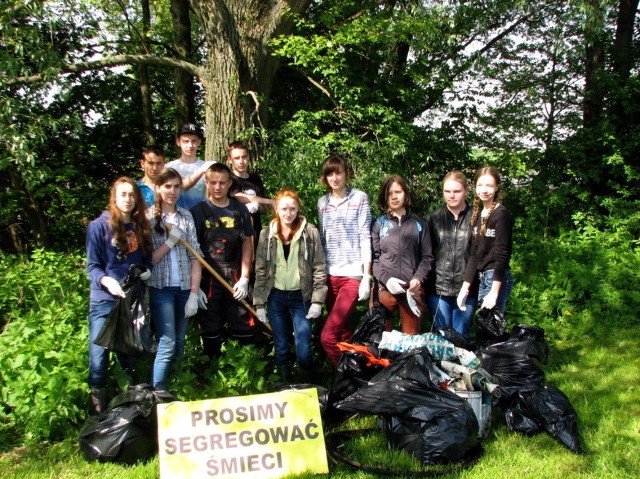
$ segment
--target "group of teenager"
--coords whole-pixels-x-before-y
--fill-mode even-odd
[[[198,160],[196,151],[204,137],[195,124],[187,124],[179,129],[176,140],[182,156],[165,164],[163,151],[156,147],[144,148],[140,164],[144,177],[137,182],[124,176],[112,184],[108,208],[87,227],[87,269],[90,280],[89,337],[89,379],[91,412],[100,413],[106,409],[109,351],[94,343],[117,298],[126,296],[121,286],[132,264],[142,264],[148,269],[139,276],[148,286],[151,316],[159,346],[153,362],[151,382],[154,389],[167,389],[171,364],[184,353],[189,318],[194,318],[201,335],[203,353],[212,359],[220,356],[225,338],[235,339],[241,345],[252,343],[260,322],[267,324],[272,334],[276,369],[283,382],[292,380],[291,346],[293,341],[301,381],[313,380],[312,321],[321,317],[325,305],[327,314],[320,333],[320,342],[330,364],[335,368],[342,354],[338,344],[351,338],[350,317],[359,300],[382,304],[388,312],[387,330],[397,309],[403,334],[420,334],[423,315],[428,307],[434,328],[450,327],[468,339],[476,307],[505,309],[514,282],[510,270],[512,218],[499,199],[500,174],[491,166],[478,169],[473,179],[475,198],[473,206],[467,205],[468,181],[460,171],[449,172],[442,182],[445,205],[423,218],[412,211],[410,188],[400,175],[389,175],[381,184],[377,204],[382,213],[373,222],[367,193],[349,186],[349,168],[344,158],[331,154],[322,165],[321,179],[327,191],[317,202],[318,227],[306,220],[297,191],[284,187],[269,199],[259,176],[249,171],[249,147],[236,141],[227,147],[227,164]],[[119,365],[128,373],[133,374],[134,359],[118,354]],[[260,215],[272,210],[274,216],[263,230]]]

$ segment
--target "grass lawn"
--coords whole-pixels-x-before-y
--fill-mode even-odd
[[[587,454],[582,456],[570,452],[545,432],[529,438],[509,431],[500,415],[494,415],[494,424],[488,436],[483,442],[485,453],[472,467],[442,476],[453,478],[519,479],[524,477],[557,479],[580,478],[619,478],[640,477],[640,331],[640,326],[610,332],[609,337],[583,337],[571,342],[561,341],[550,343],[549,363],[546,368],[547,383],[556,386],[568,396],[577,411]],[[0,477],[6,479],[64,478],[75,479],[145,479],[159,477],[158,459],[132,467],[109,464],[86,463],[80,455],[76,441],[72,439],[60,443],[34,448],[18,448],[0,453]],[[397,470],[420,471],[423,467],[403,453],[390,452],[381,433],[368,436],[359,436],[345,445],[354,461],[382,468],[389,467]],[[330,462],[330,478],[360,479],[378,477],[374,474],[354,470],[342,464]],[[375,417],[356,417],[345,426],[352,429],[375,426]]]

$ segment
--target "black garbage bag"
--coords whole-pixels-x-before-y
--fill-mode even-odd
[[[498,406],[504,409],[509,403],[509,397],[522,391],[532,391],[540,389],[545,386],[545,375],[542,364],[539,360],[541,354],[538,343],[531,341],[520,341],[516,339],[510,339],[503,342],[493,344],[481,350],[481,359],[482,367],[493,376],[495,382],[499,383],[499,397]]]
[[[378,355],[377,348],[380,342],[388,314],[387,310],[383,306],[378,303],[368,310],[357,327],[354,331],[349,341],[349,343],[367,345],[374,355]]]
[[[489,309],[484,308],[479,310],[476,316],[476,340],[479,345],[485,346],[506,340],[509,336],[505,333],[506,323],[503,311],[502,313],[498,308]]]
[[[157,419],[155,406],[160,403],[176,401],[178,399],[166,392],[153,391],[150,385],[142,384],[133,387],[129,390],[115,397],[110,403],[106,411],[98,416],[89,417],[80,432],[78,438],[81,453],[87,461],[110,462],[125,464],[131,464],[149,459],[157,453]]]
[[[117,353],[133,356],[139,356],[146,352],[154,354],[157,350],[157,344],[152,324],[148,299],[146,293],[146,285],[140,278],[140,274],[147,269],[142,264],[132,264],[123,286],[126,298],[117,298],[107,320],[94,343]]]
[[[450,326],[447,326],[437,329],[437,333],[445,339],[450,342],[455,346],[459,348],[465,349],[469,351],[473,351],[475,346],[472,342],[467,339],[461,334],[456,331]]]
[[[512,430],[530,435],[542,430],[546,431],[553,437],[573,452],[580,454],[584,453],[579,431],[577,414],[569,399],[564,393],[554,386],[547,385],[540,389],[532,391],[523,391],[512,398],[512,405],[505,413],[508,427]]]
[[[364,385],[382,369],[381,365],[371,363],[369,359],[360,352],[347,350],[342,353],[334,374],[334,379],[330,394],[330,401],[334,402],[345,398]],[[373,355],[379,357],[380,355],[378,348],[384,329],[384,325],[387,313],[384,307],[378,304],[366,312],[360,323],[350,338],[349,343],[366,346]]]
[[[439,376],[434,367],[430,353],[425,347],[404,353],[388,367],[384,369],[357,391],[345,399],[334,404],[337,409],[366,414],[376,414],[382,416],[383,428],[390,446],[406,450],[424,464],[435,464],[458,461],[475,451],[478,444],[478,422],[470,404],[452,392],[441,389],[438,385]]]
[[[328,396],[328,389],[320,385],[305,383],[281,384],[283,383],[277,385],[274,389],[278,392],[283,391],[295,390],[308,389],[315,388],[317,392],[321,416],[325,417],[324,416],[327,408]]]
[[[533,348],[529,348],[528,355],[533,357],[534,356],[543,364],[547,364],[549,348],[544,335],[544,329],[538,326],[534,325],[519,324],[513,327],[510,334],[510,338],[520,341],[530,341],[534,343],[538,349],[537,354]]]

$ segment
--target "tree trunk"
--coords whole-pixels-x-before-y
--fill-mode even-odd
[[[585,7],[587,11],[587,15],[585,33],[585,85],[583,111],[583,125],[587,128],[593,127],[599,124],[602,119],[603,107],[603,80],[602,75],[604,71],[604,43],[603,39],[604,31],[604,13],[600,5],[599,0],[585,0]]]
[[[265,127],[267,123],[266,113],[274,76],[278,66],[278,60],[269,54],[268,42],[278,35],[290,32],[294,26],[292,14],[303,13],[311,0],[238,0],[220,1],[190,0],[193,9],[201,20],[208,48],[206,63],[208,78],[203,79],[206,101],[206,145],[205,160],[218,160],[223,159],[227,144],[247,129]]]
[[[183,69],[177,68],[174,71],[174,94],[176,110],[176,131],[182,124],[195,121],[195,92],[193,75]],[[171,0],[171,11],[173,26],[173,44],[177,58],[187,61],[191,59],[192,51],[191,28],[191,23],[189,15],[189,5],[188,0]]]
[[[27,188],[17,168],[9,168],[4,171],[8,172],[12,188],[18,195],[19,208],[16,212],[17,216],[24,215],[25,222],[29,229],[28,233],[31,237],[25,243],[14,238],[14,244],[17,248],[19,244],[30,244],[39,247],[45,247],[49,246],[49,234],[46,216],[41,209],[38,202]]]
[[[613,108],[614,122],[618,139],[622,144],[633,143],[628,141],[628,136],[636,127],[636,123],[633,118],[635,114],[634,109],[631,105],[635,101],[629,94],[628,84],[635,57],[633,41],[635,19],[637,12],[639,0],[620,0],[617,19],[613,53],[613,67],[615,87],[613,94]],[[626,159],[637,163],[638,153],[633,146],[629,149],[622,147],[623,155]]]
[[[634,58],[633,43],[634,25],[639,3],[639,0],[620,0],[619,5],[616,28],[613,57],[613,69],[620,81],[626,82],[629,77]]]
[[[153,117],[151,93],[151,87],[147,65],[142,64],[138,66],[139,81],[141,94],[142,108],[143,131],[146,145],[155,145],[155,140],[153,122]],[[142,49],[145,54],[149,53],[147,42],[147,38],[151,20],[151,15],[150,11],[149,0],[141,0],[142,18],[143,24]]]

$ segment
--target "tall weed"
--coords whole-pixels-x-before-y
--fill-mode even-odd
[[[640,302],[640,251],[638,247],[637,226],[640,214],[629,214],[626,209],[626,218],[617,215],[601,218],[579,213],[573,215],[575,228],[562,233],[554,239],[528,238],[526,244],[520,244],[513,260],[518,280],[509,309],[517,320],[547,326],[562,338],[602,333],[611,328],[637,324],[639,320]]]
[[[81,406],[86,398],[86,341],[88,330],[86,318],[88,305],[87,282],[83,266],[84,257],[37,250],[29,257],[4,258],[0,284],[2,301],[0,305],[4,327],[0,339],[0,428],[11,431],[26,442],[65,437],[85,416]]]

